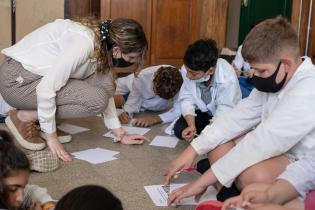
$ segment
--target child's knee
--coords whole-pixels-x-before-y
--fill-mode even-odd
[[[254,183],[263,183],[268,184],[273,182],[274,181],[274,177],[270,174],[265,171],[256,170],[252,169],[249,169],[245,171],[238,177],[237,181],[237,185],[240,189],[244,189],[247,186]]]

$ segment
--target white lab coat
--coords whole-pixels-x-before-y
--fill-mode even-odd
[[[129,114],[136,113],[142,110],[159,111],[164,111],[171,106],[172,108],[165,112],[159,115],[163,123],[171,122],[175,119],[180,116],[180,107],[178,101],[178,93],[172,98],[167,100],[160,97],[154,93],[153,88],[153,81],[155,72],[162,66],[170,66],[168,65],[159,65],[157,66],[151,66],[144,69],[140,71],[139,75],[136,78],[133,74],[126,77],[120,78],[116,81],[117,88],[116,89],[116,94],[124,95],[125,94],[130,93],[126,102],[123,107],[124,111],[128,112]]]
[[[230,186],[236,177],[249,167],[257,163],[270,158],[287,152],[298,158],[303,157],[308,151],[315,147],[315,114],[314,110],[315,98],[315,67],[310,59],[305,57],[303,62],[298,68],[293,76],[287,84],[278,93],[265,93],[254,89],[248,98],[243,99],[231,112],[223,114],[216,119],[212,124],[208,126],[202,131],[201,135],[194,140],[191,145],[198,154],[204,154],[240,135],[248,132],[242,140],[224,156],[214,163],[211,168],[216,177],[220,183],[226,186]]]

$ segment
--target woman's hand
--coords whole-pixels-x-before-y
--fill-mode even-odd
[[[26,209],[29,210],[42,210],[41,205],[40,203],[36,202],[32,202],[28,208]]]
[[[179,156],[171,163],[170,167],[166,173],[165,172],[164,184],[169,184],[171,179],[174,177],[175,178],[179,177],[178,176],[177,172],[178,172],[185,168],[189,168],[192,166],[196,156],[197,156],[197,154],[193,148],[192,146],[188,146],[184,152],[182,152],[180,156]]]
[[[123,144],[143,144],[146,139],[147,138],[141,135],[133,134],[125,134],[120,141]]]
[[[64,148],[60,142],[59,143],[58,137],[56,133],[56,132],[49,134],[44,134],[47,135],[47,144],[52,153],[56,155],[62,160],[68,162],[68,161],[72,161],[72,157],[70,156],[68,152],[66,152]]]

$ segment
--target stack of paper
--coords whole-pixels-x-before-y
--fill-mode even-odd
[[[153,202],[156,206],[168,206],[167,201],[168,195],[164,190],[162,186],[164,185],[152,185],[150,186],[144,186],[144,187],[146,191],[149,195]],[[203,194],[198,202],[195,201],[194,197],[189,197],[182,200],[181,199],[180,205],[196,205],[201,202],[207,200],[216,200],[216,196],[217,192],[214,187],[210,186],[204,194]],[[170,190],[171,192],[187,184],[171,184],[170,186]]]
[[[179,140],[178,138],[169,136],[156,136],[149,145],[154,146],[167,147],[171,148],[175,148]]]
[[[122,127],[124,130],[125,131],[129,134],[134,134],[143,135],[149,131],[151,130],[148,128],[133,127],[131,126],[122,126]],[[114,133],[111,131],[108,132],[102,136],[106,137],[113,138],[114,138]]]
[[[92,164],[97,164],[106,162],[117,159],[118,158],[113,156],[120,153],[119,152],[105,149],[101,148],[95,148],[93,149],[88,149],[83,151],[77,152],[72,153],[73,156],[78,159],[86,161]]]

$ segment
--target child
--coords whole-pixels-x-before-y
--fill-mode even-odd
[[[241,93],[237,77],[231,65],[226,61],[224,59],[218,58],[218,51],[215,40],[205,39],[203,40],[199,40],[188,46],[184,58],[184,64],[181,70],[184,80],[179,96],[180,105],[181,105],[182,116],[177,121],[174,126],[174,134],[179,138],[187,141],[191,141],[196,133],[198,134],[209,124],[209,120],[225,112],[230,110],[238,103],[241,98]]]
[[[253,73],[254,72],[250,69],[250,65],[245,61],[244,60],[241,53],[242,48],[242,44],[238,49],[235,57],[233,61],[232,60],[232,65],[235,70],[238,77],[242,94],[242,98],[246,98],[249,95],[253,88],[253,86],[250,82],[249,78],[251,78]]]
[[[132,74],[126,77],[118,79],[116,93],[116,100],[119,95],[124,95],[129,94],[123,108],[124,112],[120,114],[119,118],[122,123],[128,123],[132,117],[133,113],[138,113],[140,110],[163,111],[170,109],[162,114],[144,117],[134,118],[133,117],[132,124],[141,127],[146,127],[161,123],[167,123],[172,121],[179,117],[180,113],[180,110],[178,102],[178,93],[181,87],[183,80],[180,71],[172,66],[162,65],[145,68],[136,76]],[[169,109],[171,104],[173,106]]]
[[[128,64],[141,66],[147,47],[147,41],[141,25],[132,19],[119,19],[102,22],[90,19],[79,22],[58,19],[39,28],[26,36],[13,46],[2,50],[2,52],[6,57],[0,68],[0,93],[6,102],[18,110],[10,111],[6,120],[6,124],[18,142],[25,148],[31,150],[42,150],[47,143],[51,151],[64,161],[71,161],[72,159],[58,140],[58,131],[56,125],[56,119],[72,119],[103,114],[105,125],[114,132],[117,141],[127,144],[141,144],[145,141],[143,136],[126,134],[118,120],[113,98],[115,73],[113,67]],[[42,134],[41,136],[35,126],[38,120]]]
[[[291,163],[282,174],[278,177],[276,181],[271,184],[264,184],[266,185],[258,184],[252,184],[246,187],[243,191],[240,196],[234,197],[229,199],[225,201],[223,209],[224,210],[231,206],[246,208],[252,208],[261,204],[266,205],[271,204],[275,204],[282,205],[287,203],[286,207],[292,206],[293,202],[292,200],[295,199],[294,203],[299,204],[303,203],[300,199],[296,199],[300,195],[304,200],[307,196],[309,199],[313,199],[312,208],[308,209],[315,209],[315,193],[310,191],[315,190],[315,150],[313,150],[303,158],[304,159]],[[308,206],[309,202],[304,204]],[[262,205],[261,207],[256,209],[264,208]],[[280,209],[281,207],[277,206],[276,208]],[[288,209],[286,208],[282,207],[282,209]],[[272,209],[270,206],[268,209]]]
[[[24,209],[37,210],[42,209],[44,210],[53,209],[54,205],[52,202],[52,198],[47,193],[46,189],[33,185],[28,184],[28,181],[30,173],[30,165],[28,160],[25,154],[19,149],[14,145],[12,139],[6,131],[0,131],[0,209],[7,209],[12,210],[30,206]]]
[[[94,185],[87,185],[85,186],[77,187],[69,192],[60,199],[56,205],[55,210],[123,210],[123,208],[120,200],[116,197],[109,191],[103,187]]]
[[[200,194],[207,186],[217,184],[218,190],[221,186],[230,187],[235,180],[238,188],[242,189],[252,183],[270,183],[283,172],[285,168],[290,162],[303,157],[307,152],[315,147],[315,115],[313,108],[315,101],[315,67],[309,57],[300,57],[298,37],[295,31],[287,20],[281,17],[266,20],[255,26],[246,37],[243,45],[242,54],[245,60],[249,62],[255,73],[251,79],[255,88],[249,96],[241,101],[234,109],[221,115],[210,125],[205,128],[200,136],[195,139],[191,144],[171,165],[165,179],[166,184],[179,171],[192,165],[196,156],[208,153],[208,158],[212,167],[202,175],[198,180],[175,191],[169,197],[169,202],[177,204],[182,199],[189,196]]]

